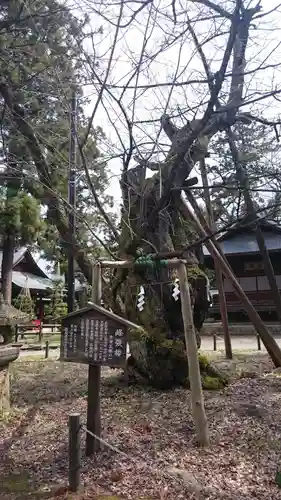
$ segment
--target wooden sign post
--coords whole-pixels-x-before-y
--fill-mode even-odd
[[[60,360],[64,361],[87,364],[89,365],[88,382],[87,429],[98,437],[96,438],[87,433],[86,444],[86,456],[90,456],[101,448],[99,439],[101,431],[100,402],[100,384],[101,366],[106,366],[114,368],[124,368],[126,362],[127,344],[127,334],[128,328],[139,328],[138,326],[122,318],[94,303],[86,307],[73,312],[62,318],[62,331],[60,351]],[[96,274],[97,280],[100,276],[100,268],[97,267]],[[100,291],[95,297],[100,301]]]

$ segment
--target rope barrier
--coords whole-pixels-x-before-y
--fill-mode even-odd
[[[80,484],[81,454],[81,430],[90,435],[110,450],[132,462],[137,466],[141,465],[143,467],[148,469],[155,474],[160,475],[161,478],[172,479],[178,482],[183,489],[187,488],[185,482],[184,475],[185,471],[175,467],[161,457],[161,470],[156,466],[146,462],[140,457],[129,454],[123,451],[116,446],[111,444],[88,429],[84,424],[80,424],[80,414],[76,413],[69,415],[69,487],[70,491],[77,492],[79,488]],[[195,438],[195,434],[187,441],[186,445],[190,444]],[[210,413],[214,414],[218,411],[217,408]],[[171,433],[166,429],[162,429],[168,434]],[[172,468],[175,471],[171,472]]]
[[[87,428],[85,425],[81,424],[81,429],[96,439],[102,444],[116,453],[133,462],[137,465],[141,465],[146,468],[148,468],[153,472],[161,475],[168,478],[176,480],[183,486],[183,478],[177,474],[173,474],[167,470],[159,469],[158,467],[151,465],[143,460],[143,458],[134,456],[125,452],[121,450],[117,447],[109,443],[89,430]],[[164,462],[166,468],[171,468],[174,466],[166,461],[161,457],[161,467]],[[192,435],[192,437],[189,441],[189,443],[196,437]]]
[[[82,424],[81,427],[85,432],[89,434],[96,439],[102,444],[118,454],[119,454],[127,458],[131,458],[126,453],[114,446],[109,443],[89,430],[88,430],[86,426]]]

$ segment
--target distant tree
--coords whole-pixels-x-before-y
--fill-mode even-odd
[[[57,320],[63,316],[67,314],[67,305],[64,299],[64,287],[62,282],[57,282],[57,283],[52,290],[50,296],[50,301],[45,307],[44,315],[47,320]]]
[[[76,193],[76,228],[79,235],[80,243],[87,249],[88,255],[97,258],[104,254],[104,249],[93,235],[93,232],[101,237],[105,244],[112,245],[112,236],[97,206],[93,201],[91,192],[89,189],[80,155],[78,149],[77,160],[77,167],[76,176],[77,180]],[[113,211],[113,198],[106,193],[109,183],[109,169],[100,152],[97,145],[99,141],[103,136],[102,130],[98,128],[91,133],[87,143],[84,154],[86,159],[91,179],[97,194],[102,205],[110,217],[114,224],[117,224],[117,218]],[[62,239],[51,213],[47,209],[45,232],[41,233],[41,237],[39,241],[40,249],[43,250],[45,258],[51,261],[55,261],[60,263],[61,272],[65,274],[67,267],[67,256],[69,248],[65,241]],[[61,178],[57,186],[57,191],[63,198],[67,199],[68,185],[68,164],[66,163],[61,170],[64,168],[64,174]],[[79,123],[77,128],[79,135],[83,136],[85,132],[85,128]],[[67,157],[67,143],[64,153]],[[82,116],[80,111],[81,120],[83,123]],[[67,142],[68,134],[65,137]]]
[[[278,222],[281,211],[281,177],[280,173],[281,155],[281,146],[276,140],[275,134],[267,127],[261,124],[253,123],[249,125],[239,123],[232,127],[235,135],[240,153],[244,157],[240,159],[247,172],[252,196],[256,209],[260,211],[272,206],[271,210],[266,210],[267,216]],[[209,182],[210,186],[222,185],[211,190],[212,205],[217,224],[222,227],[227,223],[235,221],[245,213],[245,209],[242,190],[237,183],[235,169],[229,148],[227,137],[222,133],[213,138],[210,148],[210,158],[207,162]],[[202,192],[197,194],[201,196]]]
[[[6,300],[11,302],[13,256],[15,248],[23,244],[39,244],[48,259],[65,262],[65,255],[69,248],[57,229],[57,220],[62,214],[67,215],[67,210],[60,198],[67,199],[68,152],[69,132],[69,106],[72,89],[72,84],[76,84],[78,99],[82,100],[82,92],[76,76],[81,64],[80,55],[75,40],[81,40],[84,21],[79,21],[73,17],[69,9],[55,0],[44,0],[29,1],[12,0],[0,6],[1,23],[7,28],[0,31],[0,46],[5,47],[0,62],[1,75],[9,82],[9,91],[13,91],[13,97],[31,125],[48,162],[48,171],[39,179],[32,156],[25,140],[15,126],[10,112],[3,99],[0,100],[2,141],[1,156],[4,172],[9,179],[1,189],[2,209],[0,234],[2,241],[3,254],[2,265],[2,291]],[[89,228],[94,228],[98,232],[109,233],[101,218],[96,207],[90,200],[90,193],[86,183],[81,159],[78,153],[78,173],[77,212],[77,228],[80,244],[86,247],[95,246]],[[85,158],[88,162],[89,174],[104,209],[110,213],[112,205],[112,199],[104,193],[108,183],[108,169],[97,148],[97,143],[103,134],[100,128],[90,130],[87,145],[84,150]],[[82,108],[79,104],[78,111],[78,133],[84,134],[86,123]],[[57,200],[60,207],[58,212],[54,208],[54,204],[47,203],[46,194],[42,188],[42,182],[52,187],[47,196]]]
[[[6,302],[11,303],[12,287],[12,275],[14,250],[19,246],[33,243],[38,237],[44,226],[40,213],[40,203],[24,186],[22,180],[19,176],[20,168],[26,154],[22,139],[17,132],[7,127],[5,131],[2,135],[2,160],[5,166],[4,173],[8,178],[6,185],[1,187],[0,214],[0,234],[2,246],[2,257],[1,274],[2,292]]]
[[[35,307],[34,302],[30,294],[22,292],[13,300],[13,305],[22,312],[23,312],[29,315],[31,319],[35,318]]]

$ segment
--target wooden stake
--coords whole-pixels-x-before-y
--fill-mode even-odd
[[[43,326],[42,322],[40,322],[39,331],[39,341],[41,344],[43,337]]]
[[[231,342],[231,338],[229,330],[228,318],[226,301],[224,289],[223,284],[223,279],[221,271],[215,259],[214,264],[216,277],[216,281],[219,294],[219,301],[221,317],[223,328],[225,348],[226,357],[229,359],[233,358]],[[205,162],[205,158],[200,161],[200,168],[202,180],[202,183],[204,187],[204,195],[207,213],[207,219],[210,227],[215,233],[216,229],[216,225],[214,219],[214,215],[212,206],[211,202],[210,193],[208,185],[208,179]]]
[[[216,334],[213,334],[213,348],[215,352],[217,349],[217,338]]]
[[[87,428],[94,434],[100,438],[101,432],[100,398],[101,368],[99,365],[89,365],[88,374],[88,395],[87,418]],[[100,305],[102,292],[101,281],[101,267],[100,264],[93,266],[92,281],[92,300],[95,304]],[[95,452],[100,451],[100,441],[87,433],[86,438],[86,456],[90,456]]]
[[[192,407],[192,412],[197,434],[198,442],[201,446],[209,446],[209,437],[207,421],[204,406],[204,400],[201,381],[195,330],[193,322],[193,318],[189,287],[187,273],[185,264],[181,263],[178,269],[181,297],[181,308],[184,326],[184,330],[187,353],[191,391]]]
[[[102,304],[101,303],[102,293],[102,284],[101,267],[101,263],[97,263],[93,268],[92,277],[92,301],[98,305]]]
[[[213,259],[216,259],[224,276],[228,278],[231,282],[235,292],[239,298],[250,320],[259,334],[275,366],[280,368],[281,364],[281,350],[273,337],[262,321],[260,317],[241,287],[227,262],[221,254],[223,252],[217,248],[215,243],[215,239],[211,238],[206,241],[206,245]],[[182,196],[180,198],[182,212],[184,213],[189,220],[193,220],[197,228],[198,234],[202,237],[206,238],[208,235]]]
[[[80,436],[81,432],[80,419],[80,415],[76,413],[69,415],[69,478],[69,488],[71,492],[77,492],[79,488],[80,482],[80,459],[81,455],[80,444]]]
[[[45,346],[45,359],[47,359],[49,355],[49,342],[47,339]]]

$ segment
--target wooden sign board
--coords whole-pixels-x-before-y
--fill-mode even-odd
[[[95,365],[115,367],[123,367],[126,360],[127,338],[127,331],[128,327],[125,320],[99,306],[93,305],[70,314],[62,319],[62,331],[60,351],[60,360],[65,361]]]

